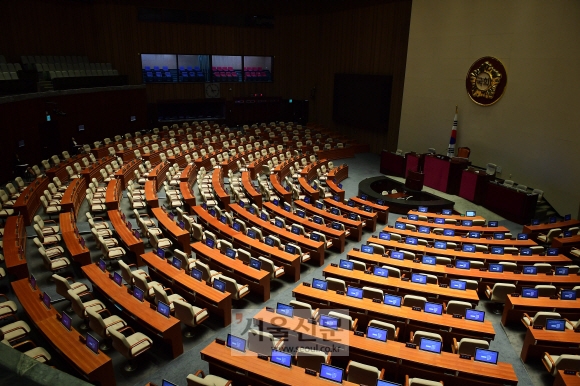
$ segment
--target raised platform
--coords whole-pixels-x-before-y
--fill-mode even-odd
[[[381,176],[364,179],[359,184],[359,195],[364,194],[377,200],[381,198],[389,208],[390,213],[407,214],[409,210],[418,208],[420,206],[427,206],[430,212],[439,212],[443,209],[453,209],[455,203],[451,201],[423,191],[412,190],[405,187],[404,183],[399,182],[390,178]],[[382,195],[382,191],[387,191],[392,192],[393,188],[398,192],[394,194]]]

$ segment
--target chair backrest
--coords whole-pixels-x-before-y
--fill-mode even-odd
[[[329,316],[334,317],[339,319],[339,327],[343,329],[353,330],[354,324],[353,326],[353,321],[352,317],[346,314],[341,313],[333,311],[330,311],[328,314]]]
[[[415,307],[413,306],[419,307],[423,309],[427,300],[425,297],[408,294],[404,296],[402,305],[408,307]]]
[[[440,334],[423,331],[419,330],[419,331],[414,332],[413,339],[413,343],[417,344],[418,346],[420,343],[422,338],[426,338],[439,341],[440,342],[444,341],[443,340]]]
[[[500,303],[504,303],[506,298],[508,294],[514,293],[516,289],[516,285],[509,283],[497,283],[493,285],[491,301]]]
[[[451,315],[456,314],[464,315],[466,309],[470,309],[473,307],[471,303],[460,301],[452,300],[447,303],[446,309],[446,313]]]
[[[68,290],[68,298],[71,302],[71,305],[75,314],[81,318],[85,319],[85,307],[79,296],[72,290]]]
[[[131,285],[134,283],[133,277],[133,273],[131,271],[130,266],[125,263],[124,261],[120,260],[119,261],[119,265],[121,269],[121,275],[123,279],[126,282]]]
[[[363,364],[359,362],[354,361],[350,361],[348,365],[346,370],[347,374],[347,381],[352,382],[356,384],[375,385],[377,381],[381,375],[381,371],[377,368],[373,366]]]
[[[542,312],[537,312],[532,319],[532,325],[537,326],[545,326],[547,318],[548,319],[556,319],[561,318],[560,314],[556,312],[550,312],[540,311]]]
[[[55,274],[52,275],[56,286],[56,293],[68,299],[68,290],[71,289],[69,282],[63,277],[59,275]]]
[[[299,367],[309,369],[316,371],[320,371],[321,364],[327,363],[327,354],[321,351],[315,350],[306,349],[299,347],[296,353],[296,365]]]
[[[346,285],[344,280],[330,277],[326,278],[328,285],[328,290],[337,291],[346,291]]]
[[[468,338],[462,338],[458,344],[458,354],[464,354],[468,355],[475,356],[475,352],[476,348],[489,349],[489,344],[487,341],[483,340]]]
[[[153,303],[157,305],[159,301],[161,301],[166,304],[170,304],[171,303],[168,298],[167,294],[164,289],[159,286],[153,286],[154,294],[155,298]]]
[[[86,311],[89,321],[89,328],[93,331],[97,333],[100,337],[105,338],[108,336],[107,331],[107,327],[104,322],[100,314],[95,311],[89,306]]]
[[[124,335],[116,330],[110,328],[109,332],[112,339],[112,344],[114,348],[126,358],[132,358],[133,356],[131,352],[131,346]]]
[[[271,355],[271,351],[274,347],[274,339],[272,334],[268,332],[264,332],[259,330],[254,329],[250,329],[248,333],[248,349],[254,352],[259,353],[265,355]]]
[[[389,272],[389,277],[401,278],[401,273],[400,269],[393,267],[385,265],[383,265],[382,268],[384,268],[388,270]]]

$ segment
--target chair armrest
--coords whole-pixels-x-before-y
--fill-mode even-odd
[[[102,309],[96,312],[100,314],[101,313],[105,312],[110,316],[112,315],[110,311],[108,309],[104,308],[105,309]]]
[[[173,294],[173,290],[171,288],[165,287],[167,288],[163,288],[165,292],[170,292],[168,293]]]
[[[331,364],[331,352],[329,351],[327,356],[326,358],[326,362],[327,364]]]
[[[458,345],[458,343],[455,337],[453,337],[452,347],[452,351],[455,355],[457,353]]]
[[[7,302],[8,300],[9,302],[9,297],[8,299],[7,295],[3,294],[0,294],[0,296],[5,298]]]
[[[351,360],[350,359],[346,367],[346,374],[347,374],[349,373],[350,363],[353,361]]]
[[[121,319],[122,320],[118,320],[111,323],[105,326],[107,328],[116,324],[121,323],[125,325],[126,327],[126,325],[125,321]]]
[[[200,373],[201,375],[202,376],[200,377],[205,378],[205,374],[204,374],[203,370],[198,370],[194,375],[198,377],[199,377]]]
[[[150,342],[150,339],[149,338],[146,338],[142,339],[131,345],[130,348],[136,347],[137,346],[143,342],[148,341],[146,342]]]
[[[414,332],[411,331],[410,334],[410,342],[413,342],[414,338]]]
[[[358,325],[358,318],[355,318],[353,322],[353,331],[356,331],[356,329]]]
[[[524,312],[522,318],[523,319],[525,318],[530,319],[531,322],[532,319],[528,314]]]
[[[117,331],[121,333],[127,330],[129,330],[134,334],[135,332],[133,328],[129,326],[126,326],[122,328]]]
[[[382,380],[384,376],[385,370],[383,367],[380,372],[379,379],[380,379]]]
[[[48,219],[50,220],[44,220],[45,223],[50,223],[59,224],[54,220],[52,220]]]
[[[25,328],[21,326],[18,326],[14,328],[9,330],[5,331],[4,335],[8,334],[7,333],[19,330],[23,330],[25,335],[28,334],[28,333]]]
[[[35,343],[34,342],[30,340],[25,340],[27,341],[20,342],[14,345],[11,345],[11,347],[16,349],[17,348],[21,347],[27,344],[31,344],[35,349],[37,347]]]
[[[447,309],[447,305],[446,302],[444,302],[442,303],[443,307],[443,313],[446,313]]]
[[[89,291],[84,291],[86,292],[83,292],[77,295],[81,298],[86,295],[90,295],[92,300],[93,298],[94,300],[94,296],[93,293]]]
[[[543,354],[547,357],[551,364],[552,368],[553,369],[555,365],[554,361],[553,360],[553,359],[548,352],[546,352]]]

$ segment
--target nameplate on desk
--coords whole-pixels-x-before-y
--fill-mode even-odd
[[[511,296],[514,297],[520,297],[520,294],[518,293],[512,293]]]
[[[533,329],[536,330],[542,330],[544,327],[541,325],[533,325]]]
[[[308,323],[315,325],[317,324],[316,320],[312,318],[309,318],[308,321]]]
[[[258,353],[258,358],[262,360],[268,361],[268,359],[269,359],[267,355],[259,354]]]
[[[338,290],[336,292],[337,295],[343,295],[346,293],[344,291]]]
[[[521,274],[521,270],[514,270],[513,273],[516,274]]]
[[[382,302],[381,299],[375,298],[374,298],[371,300],[375,303],[380,303]]]
[[[365,275],[366,274],[371,274],[371,272],[369,271],[363,271]]]
[[[463,315],[459,314],[453,314],[453,318],[462,319],[463,317]]]
[[[408,348],[416,349],[416,347],[417,345],[413,343],[407,342],[405,346]]]
[[[444,288],[448,288],[448,285],[446,284],[439,284],[439,287]]]
[[[218,344],[223,345],[225,345],[225,341],[224,340],[219,338],[215,338],[215,342]]]
[[[275,312],[274,308],[270,307],[266,307],[266,311],[271,312]]]
[[[331,266],[334,267],[338,267],[338,264],[334,263],[331,263]]]
[[[317,372],[313,370],[309,369],[305,369],[305,374],[313,376],[317,376]]]
[[[304,285],[302,286],[311,287],[311,284],[306,282],[301,283]]]
[[[571,375],[575,375],[578,373],[574,370],[570,370],[566,369],[564,370],[564,374]]]
[[[414,263],[418,263],[421,261],[417,259],[414,259],[413,261]]]
[[[446,267],[449,268],[453,268],[453,265],[451,264],[446,264]]]
[[[127,293],[131,295],[133,294],[133,292],[131,288],[127,287]]]
[[[152,303],[149,304],[149,305],[151,309],[155,310],[158,308]]]
[[[555,300],[559,299],[558,295],[552,295],[551,294],[550,299],[554,299]]]
[[[354,251],[360,251],[360,249],[358,248],[353,248]]]
[[[413,306],[412,309],[414,311],[420,311],[422,310],[421,307],[415,306]]]
[[[86,344],[86,339],[83,335],[79,335],[79,341],[84,344]]]
[[[462,359],[471,360],[472,358],[472,356],[467,354],[460,354],[460,358]]]
[[[548,276],[551,276],[555,274],[551,271],[544,273]]]
[[[410,281],[410,278],[406,277],[401,278],[402,281]]]
[[[355,331],[354,334],[356,336],[364,337],[364,333],[360,331]]]
[[[487,271],[487,268],[481,267],[483,268],[479,268],[479,272],[480,271],[484,272]]]

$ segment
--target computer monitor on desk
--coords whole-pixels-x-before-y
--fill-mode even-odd
[[[325,364],[321,364],[320,372],[319,372],[321,380],[322,379],[323,379],[337,383],[342,383],[343,379],[343,372],[345,371],[340,368],[332,366]]]

